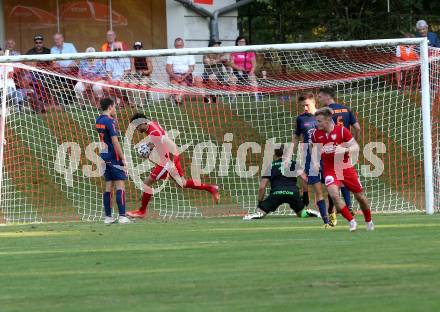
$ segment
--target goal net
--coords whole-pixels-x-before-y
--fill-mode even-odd
[[[99,137],[95,129],[95,118],[100,115],[99,102],[102,97],[111,97],[117,102],[117,121],[120,131],[119,139],[131,164],[126,189],[127,210],[138,209],[142,195],[141,182],[155,165],[138,157],[133,147],[143,138],[139,133],[127,138],[126,133],[130,118],[136,112],[141,112],[161,125],[181,150],[181,162],[186,176],[220,185],[221,202],[216,206],[208,193],[179,188],[172,180],[158,181],[149,208],[150,215],[164,217],[219,216],[242,215],[256,208],[259,181],[262,171],[270,163],[274,144],[291,142],[297,116],[304,111],[298,100],[299,95],[308,91],[316,95],[320,87],[331,86],[337,91],[336,102],[350,107],[361,125],[360,147],[361,151],[356,167],[373,211],[378,213],[419,212],[425,210],[425,194],[420,65],[417,45],[402,45],[397,40],[353,47],[347,44],[341,48],[322,45],[315,48],[283,45],[205,49],[147,51],[80,54],[69,60],[59,60],[63,55],[36,57],[29,61],[10,58],[0,66],[2,93],[6,92],[0,213],[0,223],[8,223],[98,220],[103,216],[102,196],[104,180],[99,169]],[[433,164],[434,172],[435,210],[440,210],[439,109],[439,50],[430,49],[430,72]],[[417,56],[414,60],[395,56],[398,49],[414,49]],[[191,65],[191,57],[196,61],[192,75],[182,76],[179,66]],[[135,55],[137,64],[146,64],[151,73],[135,69],[132,59]],[[242,62],[248,71],[232,69],[234,63]],[[288,206],[279,208],[277,214],[292,214]]]

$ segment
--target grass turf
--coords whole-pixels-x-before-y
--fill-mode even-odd
[[[1,311],[247,311],[438,311],[440,307],[440,274],[438,268],[440,253],[438,235],[440,228],[440,216],[409,215],[375,216],[376,231],[367,233],[359,216],[360,230],[349,234],[347,225],[342,220],[334,230],[322,230],[320,221],[313,219],[295,219],[287,217],[269,217],[265,220],[245,222],[237,218],[194,219],[163,221],[144,221],[131,225],[111,225],[80,223],[9,226],[0,228],[0,273],[2,284],[0,293]]]

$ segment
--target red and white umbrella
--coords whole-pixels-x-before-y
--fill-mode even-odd
[[[92,1],[79,1],[65,4],[61,6],[61,16],[64,21],[86,21],[103,22],[107,23],[109,20],[109,6],[104,4],[97,3]],[[113,10],[112,11],[112,21],[113,25],[122,26],[128,25],[127,18],[121,14]]]
[[[9,18],[12,23],[17,24],[26,24],[29,28],[36,29],[43,28],[52,27],[57,24],[57,17],[53,14],[45,10],[39,8],[33,7],[28,6],[16,5],[11,10],[9,14]]]

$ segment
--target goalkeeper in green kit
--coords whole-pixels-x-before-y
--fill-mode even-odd
[[[295,212],[297,216],[302,218],[307,217],[319,217],[319,213],[309,209],[305,210],[303,202],[299,194],[297,184],[297,180],[295,172],[296,163],[292,161],[290,168],[290,174],[285,174],[284,169],[282,156],[284,151],[284,144],[274,151],[274,160],[264,173],[260,181],[258,196],[258,204],[256,212],[244,216],[243,220],[259,219],[264,218],[268,213],[273,212],[281,205],[285,203],[289,204],[290,208]],[[270,194],[265,199],[265,192],[269,182],[271,187]],[[303,172],[300,177],[306,180],[308,180]]]

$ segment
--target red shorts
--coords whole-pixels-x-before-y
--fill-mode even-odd
[[[337,185],[339,187],[344,186],[353,193],[359,193],[363,191],[361,183],[357,174],[356,170],[352,167],[353,168],[348,168],[343,170],[343,179],[338,179],[336,174],[334,170],[332,171],[328,171],[324,170],[324,180],[327,187],[333,184]]]
[[[150,174],[150,176],[153,180],[157,181],[166,178],[171,170],[173,170],[173,168],[171,160],[167,160],[169,161],[162,165],[156,165],[152,170]],[[173,162],[178,175],[182,177],[183,176],[183,172],[181,167],[180,160],[179,156],[175,156]]]

